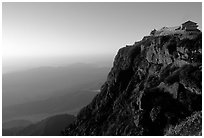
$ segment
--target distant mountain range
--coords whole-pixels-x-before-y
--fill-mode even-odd
[[[44,67],[36,68],[24,71],[5,74],[3,74],[2,79],[3,106],[4,107],[11,105],[19,104],[39,100],[44,100],[54,96],[59,96],[63,92],[64,94],[71,93],[77,90],[84,89],[84,85],[93,84],[85,87],[87,89],[99,89],[101,85],[106,79],[106,75],[111,68],[105,67],[99,67],[93,64],[87,64],[79,63],[77,64],[73,64],[68,66],[60,67]]]
[[[15,126],[16,127],[11,127],[11,125],[10,124],[10,128],[3,128],[3,136],[58,136],[62,135],[61,131],[67,126],[65,125],[72,123],[75,119],[76,118],[72,115],[63,114],[61,115],[57,115],[49,117],[38,122],[33,124],[28,125],[28,124],[25,126],[21,126],[20,123],[18,128],[16,125],[16,122],[26,122],[21,120],[15,120],[17,121],[13,122],[13,126]],[[9,123],[12,124],[12,122]]]
[[[3,110],[3,118],[7,119],[12,118],[23,118],[21,119],[31,116],[45,114],[51,115],[57,113],[64,112],[68,112],[74,114],[76,114],[81,108],[89,103],[97,93],[95,92],[84,90],[80,90],[75,92],[66,94],[66,95],[56,97],[45,99],[47,100],[41,100],[37,101],[29,102],[25,104],[19,104],[8,107],[4,109]]]
[[[38,115],[41,115],[45,116],[63,112],[70,112],[68,113],[76,114],[80,108],[88,104],[97,93],[96,90],[100,89],[100,87],[106,79],[106,75],[110,69],[107,67],[99,67],[93,64],[87,64],[79,63],[68,66],[62,67],[43,67],[20,72],[5,74],[3,76],[2,88],[3,96],[3,120],[22,119],[27,119],[27,117]],[[38,119],[37,120],[41,119],[42,117]]]
[[[24,127],[29,125],[33,123],[32,122],[27,120],[9,120],[11,121],[3,122],[3,128],[5,129],[17,127]]]

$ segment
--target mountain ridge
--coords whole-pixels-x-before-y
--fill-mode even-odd
[[[61,130],[65,127],[67,123],[70,123],[74,121],[75,120],[75,116],[67,114],[56,114],[58,115],[51,116],[41,120],[42,121],[39,121],[23,127],[20,127],[20,126],[7,129],[3,128],[3,136],[58,136],[62,135],[61,132]]]

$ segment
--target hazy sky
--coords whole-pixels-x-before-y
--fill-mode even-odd
[[[2,3],[3,13],[2,12],[3,43],[3,58],[16,57],[41,57],[70,56],[114,54],[115,55],[118,49],[128,44],[132,44],[136,41],[142,39],[143,35],[148,35],[153,28],[159,29],[164,26],[176,26],[188,20],[194,21],[198,23],[200,29],[202,29],[202,3]]]

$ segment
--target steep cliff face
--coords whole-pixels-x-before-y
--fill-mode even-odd
[[[101,92],[94,98],[90,104],[83,108],[77,116],[76,121],[65,129],[64,135],[165,135],[169,129],[178,125],[184,121],[195,112],[199,110],[201,115],[202,105],[202,49],[202,34],[201,33],[185,38],[177,35],[159,36],[154,36],[144,37],[142,41],[137,42],[131,46],[127,46],[119,50],[115,58],[113,67],[108,75],[107,80],[101,88]],[[198,129],[198,134],[201,135],[201,130]]]

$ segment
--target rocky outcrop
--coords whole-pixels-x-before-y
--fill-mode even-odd
[[[115,58],[113,66],[107,78],[107,80],[101,88],[101,92],[93,99],[91,103],[82,109],[77,116],[76,121],[67,127],[64,131],[64,135],[165,135],[168,128],[175,126],[186,119],[187,117],[191,116],[193,112],[202,110],[202,39],[202,34],[200,33],[193,36],[184,38],[181,36],[176,35],[158,36],[149,36],[131,46],[127,46],[119,50]]]

